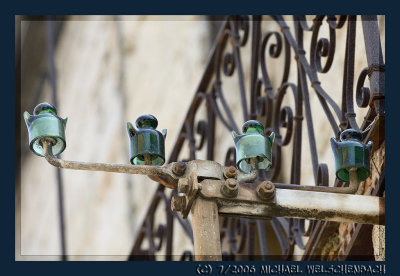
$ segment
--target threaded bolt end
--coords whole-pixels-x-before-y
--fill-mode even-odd
[[[271,200],[275,195],[275,185],[270,181],[264,181],[260,183],[256,190],[257,195],[260,199],[265,200]]]
[[[236,197],[238,193],[238,190],[239,186],[237,180],[232,178],[228,178],[221,187],[221,192],[224,196],[229,197]]]
[[[177,176],[181,176],[184,175],[186,168],[186,164],[183,162],[178,162],[174,164],[172,168],[173,173],[177,175]]]

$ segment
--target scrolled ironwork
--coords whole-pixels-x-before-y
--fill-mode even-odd
[[[327,21],[329,24],[331,28],[338,29],[342,28],[346,22],[347,16],[345,15],[340,15],[338,19],[335,15],[329,15],[331,16],[327,16]]]
[[[224,55],[223,66],[223,71],[226,76],[232,76],[234,72],[235,68],[235,64],[233,55],[231,53],[227,53]]]
[[[362,108],[364,108],[368,106],[370,101],[371,95],[370,89],[369,88],[364,86],[364,83],[369,72],[368,68],[364,68],[361,72],[358,78],[356,88],[356,101],[358,106]]]
[[[231,20],[229,20],[230,27],[231,28],[227,29],[227,32],[230,36],[233,43],[236,47],[241,47],[246,45],[248,39],[250,26],[249,23],[249,16],[232,16]],[[242,35],[241,36],[240,31],[244,31]]]
[[[341,130],[348,128],[360,129],[366,138],[375,125],[383,121],[375,119],[384,115],[384,86],[375,81],[384,79],[384,65],[382,57],[374,57],[380,48],[379,38],[372,36],[378,33],[377,24],[369,22],[375,18],[368,16],[361,16],[367,53],[356,53],[355,44],[357,16],[316,15],[309,23],[305,16],[297,15],[293,17],[293,29],[288,27],[285,16],[274,16],[267,24],[275,24],[281,31],[268,30],[264,32],[262,26],[264,22],[262,16],[228,16],[222,24],[204,73],[183,123],[169,161],[191,160],[196,158],[197,152],[207,147],[207,159],[214,160],[216,120],[220,122],[228,134],[233,130],[238,132],[238,125],[249,119],[257,119],[265,125],[265,133],[276,132],[276,142],[272,149],[272,166],[270,172],[260,172],[256,181],[272,180],[276,181],[282,177],[283,167],[289,174],[291,184],[301,185],[301,166],[303,155],[311,155],[311,165],[315,186],[329,186],[329,170],[326,164],[320,162],[317,149],[317,136],[313,122],[313,115],[323,119],[330,125],[334,136],[338,137]],[[291,260],[296,245],[309,256],[318,253],[315,245],[322,239],[318,231],[334,231],[334,224],[327,225],[320,221],[309,221],[307,229],[305,219],[287,219],[276,217],[263,221],[256,221],[244,218],[221,217],[221,242],[228,246],[222,249],[223,258],[228,260],[249,259],[262,259]],[[165,260],[171,260],[173,241],[173,221],[177,220],[190,240],[192,240],[190,222],[182,219],[166,207],[165,214],[168,222],[156,226],[154,214],[162,201],[167,205],[175,191],[168,196],[160,184],[153,198],[142,226],[131,253],[131,260],[135,256],[149,256],[154,259],[154,255],[160,253],[156,249],[162,248],[162,243],[166,243]],[[337,31],[346,33],[341,103],[336,102],[332,96],[332,88],[324,86],[318,78],[319,74],[329,75],[333,64],[341,59],[335,45],[345,42],[338,40]],[[271,67],[267,59],[282,60],[283,72],[274,89],[268,73],[276,69]],[[353,85],[355,72],[354,63],[356,54],[368,60],[368,67],[364,68],[359,74],[355,91]],[[356,122],[353,102],[354,92],[358,108],[368,108],[368,113],[360,127]],[[242,52],[248,43],[251,43],[251,68],[244,68],[242,61]],[[235,165],[235,147],[228,147],[223,158],[226,166]],[[316,95],[323,110],[322,114],[314,114],[310,98],[311,92]],[[237,91],[230,91],[224,86],[226,78],[238,80]],[[241,104],[241,110],[232,110],[227,99],[235,96]],[[328,27],[329,38],[319,38],[321,26]],[[192,252],[186,251],[179,255],[181,260],[192,260]],[[184,145],[189,146],[189,156],[181,156]],[[206,107],[206,116],[198,116],[201,105]],[[310,44],[305,46],[304,37],[307,33],[311,35]],[[143,248],[145,238],[150,239],[151,248]],[[309,152],[305,152],[302,147],[303,140],[309,144]],[[294,68],[297,74],[297,78],[290,78]],[[370,89],[365,84],[367,75],[370,80]],[[343,186],[342,182],[336,180],[334,186]],[[286,96],[293,98],[291,104],[287,103]],[[240,114],[242,112],[242,121],[235,121]],[[306,127],[306,137],[301,130]],[[295,58],[291,59],[291,52],[295,53]],[[303,237],[309,237],[304,244]],[[281,155],[285,147],[285,156]],[[303,256],[303,260],[311,258]]]
[[[262,80],[266,89],[268,98],[269,97],[272,101],[275,97],[270,78],[268,73],[267,66],[266,58],[265,56],[266,48],[271,37],[275,37],[276,43],[270,45],[269,50],[269,56],[272,58],[279,58],[282,51],[283,46],[282,37],[278,32],[268,32],[263,39],[260,47],[261,47],[260,63],[262,75]],[[282,77],[281,84],[285,83],[288,79],[290,67],[290,48],[286,39],[284,39],[284,46],[285,50],[284,61],[284,71]]]
[[[327,164],[323,163],[321,165],[320,163],[318,167],[317,178],[317,186],[329,186],[329,175],[328,168]]]
[[[288,87],[293,92],[293,96],[295,100],[295,106],[298,106],[297,102],[298,100],[297,91],[297,87],[292,83],[284,83],[281,87],[276,98],[274,119],[274,131],[276,135],[276,142],[278,146],[285,146],[289,144],[292,135],[293,129],[293,124],[294,118],[292,108],[288,106],[281,107],[285,95]],[[281,127],[286,129],[286,133],[283,139],[281,139],[280,130]],[[295,116],[301,116],[301,111],[297,107],[295,111]]]
[[[266,112],[272,109],[270,107],[269,105],[270,101],[267,100],[261,93],[262,93],[261,90],[263,84],[262,80],[258,79],[256,83],[255,94],[254,93],[255,103],[255,117],[262,117],[266,116]]]
[[[299,22],[300,26],[301,27],[303,31],[312,31],[314,30],[315,22],[320,21],[322,20],[324,16],[322,15],[316,15],[313,19],[313,24],[310,26],[308,26],[307,20],[305,15],[295,15],[294,18],[295,21]]]
[[[310,62],[311,66],[320,73],[327,73],[331,67],[333,60],[335,51],[336,41],[336,36],[335,27],[332,27],[329,23],[329,40],[325,38],[318,39],[318,35],[322,24],[322,19],[325,17],[320,17],[314,21],[310,53],[311,57]],[[322,66],[321,61],[322,56],[326,58],[326,62],[324,66]]]
[[[201,136],[199,144],[196,148],[196,150],[200,150],[202,149],[206,138],[207,132],[207,124],[204,120],[200,120],[202,121],[199,121],[196,130],[197,128],[197,134],[199,134]]]

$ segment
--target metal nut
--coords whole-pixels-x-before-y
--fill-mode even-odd
[[[262,181],[258,186],[256,190],[257,195],[260,199],[265,200],[269,200],[273,198],[275,194],[275,188],[274,184],[270,181]]]
[[[182,176],[185,172],[186,168],[186,164],[183,162],[177,162],[176,164],[175,162],[172,168],[173,173],[178,176]]]
[[[227,168],[225,168],[224,175],[227,178],[236,178],[237,176],[237,171],[235,167],[231,166]]]
[[[178,191],[179,193],[183,193],[187,194],[189,191],[189,180],[186,178],[180,178],[178,182]]]
[[[224,196],[229,197],[236,197],[238,193],[238,182],[237,180],[232,178],[228,178],[225,182],[221,187],[221,192]]]
[[[184,196],[173,196],[171,200],[171,207],[172,211],[183,211],[186,205],[186,197]]]

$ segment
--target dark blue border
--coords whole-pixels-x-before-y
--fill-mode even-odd
[[[276,1],[242,1],[238,4],[231,1],[222,2],[218,1],[203,1],[199,2],[183,1],[173,3],[169,1],[148,1],[124,3],[117,1],[105,4],[97,2],[91,4],[80,1],[27,1],[23,3],[8,3],[11,7],[3,7],[2,24],[1,23],[3,39],[1,44],[3,56],[3,70],[2,74],[5,86],[2,91],[2,111],[3,115],[2,126],[3,163],[1,167],[3,171],[2,178],[2,225],[1,229],[2,237],[2,255],[3,271],[8,274],[17,275],[21,274],[28,275],[39,273],[43,275],[83,274],[112,275],[126,273],[132,275],[156,275],[160,274],[169,275],[196,275],[197,262],[72,262],[68,263],[52,262],[15,262],[14,247],[15,224],[14,219],[15,209],[14,202],[15,164],[16,160],[15,151],[15,115],[15,82],[15,38],[14,30],[16,14],[158,14],[297,14],[324,13],[355,14],[386,14],[386,90],[388,100],[386,102],[387,117],[386,138],[387,157],[386,173],[388,180],[386,197],[388,197],[386,205],[387,214],[386,225],[386,274],[390,275],[398,270],[395,261],[398,252],[398,228],[393,222],[397,212],[396,204],[399,186],[394,176],[398,162],[394,159],[399,156],[396,140],[399,136],[395,131],[399,125],[391,123],[397,120],[398,112],[392,113],[399,93],[395,75],[395,64],[398,64],[398,44],[395,40],[398,36],[397,17],[391,9],[383,6],[382,1],[368,3],[364,1],[360,3],[349,1],[331,1],[327,2],[315,1],[311,4],[306,4],[302,1],[292,3]],[[236,264],[256,264],[253,262],[241,262]],[[346,264],[361,264],[361,262],[346,262]],[[318,264],[315,262],[303,262],[302,264]]]

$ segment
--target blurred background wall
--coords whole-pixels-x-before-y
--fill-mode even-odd
[[[166,157],[170,155],[177,135],[202,75],[219,26],[220,20],[209,21],[207,16],[62,16],[53,21],[55,44],[54,60],[56,69],[57,107],[59,116],[69,118],[66,130],[67,147],[62,155],[63,159],[113,163],[129,163],[129,146],[126,131],[126,122],[134,122],[139,115],[150,113],[157,117],[160,129],[167,128]],[[51,103],[52,91],[48,77],[47,26],[44,18],[18,17],[16,21],[16,44],[20,51],[16,58],[20,65],[19,99],[20,109],[16,115],[20,130],[18,140],[17,155],[21,157],[16,178],[16,260],[59,260],[61,251],[57,200],[56,169],[29,151],[27,131],[22,115],[25,110],[32,114],[34,108],[38,103],[46,101]],[[125,260],[130,251],[137,233],[157,184],[143,176],[95,172],[62,170],[61,174],[63,185],[65,214],[66,248],[69,260]],[[325,118],[315,115],[314,126],[318,135],[317,145],[320,161],[328,164],[331,186],[334,180],[333,158],[328,141],[332,134]],[[329,75],[321,77],[321,81],[335,100],[340,103],[343,71],[343,58],[337,58]],[[216,161],[223,162],[227,148],[233,145],[230,134],[217,126],[216,141]],[[302,166],[302,181],[305,185],[313,177],[307,139],[303,139],[304,162]],[[185,248],[192,249],[189,241],[175,227],[175,249],[179,254]],[[249,41],[242,54],[245,77],[249,82],[250,56]],[[276,73],[272,72],[273,84],[279,86],[282,64],[273,60]],[[357,26],[357,52],[365,54],[361,25]],[[311,104],[316,115],[323,111],[315,94],[311,92]],[[365,55],[357,55],[355,73],[367,66]],[[227,99],[233,110],[240,110],[240,98],[234,96]],[[337,44],[336,56],[344,57],[345,42]],[[237,81],[226,82],[225,90],[238,90]],[[382,43],[384,51],[384,17],[380,17]],[[346,31],[338,33],[337,41],[345,41]],[[242,114],[238,111],[234,115],[238,122],[243,123]],[[366,110],[357,110],[359,124]],[[290,80],[296,81],[296,71],[293,65]],[[277,29],[276,25],[266,23],[265,28]],[[282,181],[289,182],[288,175],[282,174]],[[308,134],[303,126],[303,137]]]

